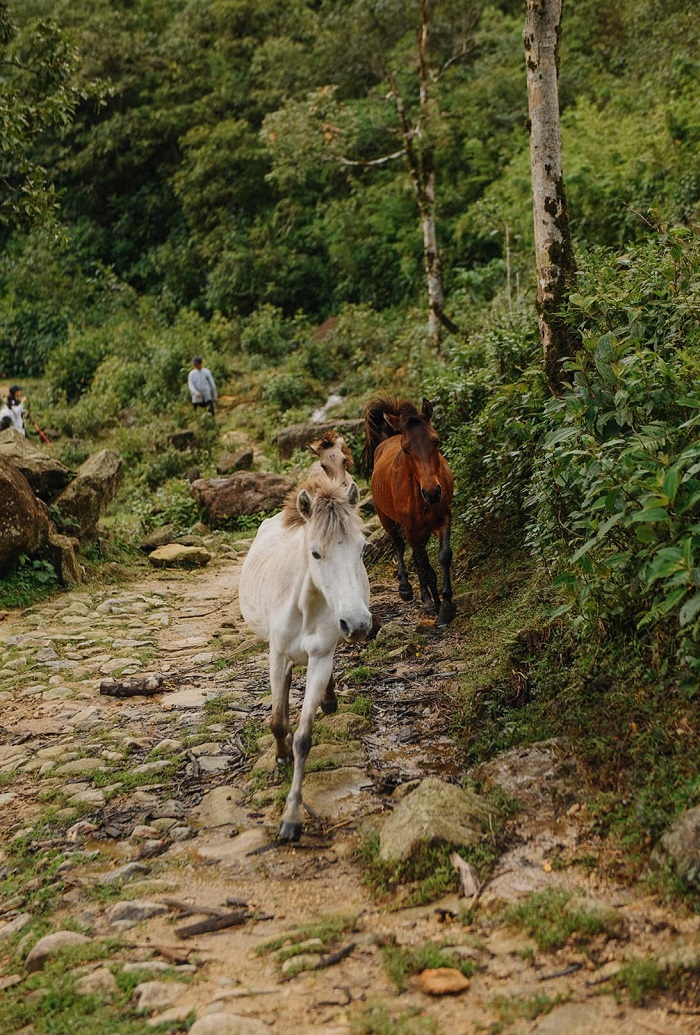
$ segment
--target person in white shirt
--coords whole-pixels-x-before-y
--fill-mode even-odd
[[[21,397],[21,386],[14,385],[9,388],[7,399],[5,403],[0,410],[0,431],[5,430],[7,428],[12,428],[21,434],[26,435],[24,424],[24,410],[23,401]]]
[[[193,408],[207,408],[214,416],[214,405],[218,397],[215,382],[210,370],[202,365],[202,358],[198,356],[193,358],[193,367],[188,376],[188,386],[191,396]]]

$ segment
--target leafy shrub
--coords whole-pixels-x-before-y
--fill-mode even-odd
[[[52,564],[48,560],[37,558],[30,558],[22,553],[18,560],[18,565],[15,571],[0,580],[0,587],[3,603],[6,607],[26,607],[43,599],[55,591],[58,585],[58,575]]]
[[[191,496],[189,482],[177,479],[171,479],[157,489],[151,496],[135,498],[132,503],[133,510],[139,518],[143,529],[147,531],[164,524],[174,524],[181,530],[186,530],[200,520],[200,508]]]
[[[700,671],[700,523],[700,447],[696,433],[700,420],[700,358],[694,345],[700,342],[697,322],[700,239],[685,231],[662,236],[630,252],[622,263],[597,256],[581,280],[594,279],[601,290],[573,297],[571,318],[584,325],[584,345],[578,357],[568,365],[575,379],[571,390],[545,407],[549,426],[536,462],[529,502],[533,512],[528,535],[530,545],[553,564],[563,568],[554,584],[567,596],[560,611],[574,609],[584,633],[599,636],[603,630],[651,630],[656,636],[676,638],[677,662],[696,676]]]
[[[262,306],[251,315],[244,325],[240,339],[241,349],[250,356],[257,357],[267,361],[280,359],[292,350],[294,337],[294,323],[284,318],[282,310],[268,304]]]

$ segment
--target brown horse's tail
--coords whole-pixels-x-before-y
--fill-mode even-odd
[[[386,413],[396,416],[400,416],[400,404],[397,400],[377,397],[372,399],[368,404],[364,414],[365,442],[360,459],[360,469],[368,480],[371,476],[374,466],[374,456],[376,448],[379,444],[398,432],[384,419]]]

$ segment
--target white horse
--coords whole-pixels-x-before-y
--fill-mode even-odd
[[[337,710],[333,674],[334,651],[339,640],[360,641],[369,634],[373,621],[369,608],[369,582],[362,558],[365,540],[358,510],[359,490],[353,481],[349,487],[323,476],[310,479],[304,487],[289,494],[283,510],[261,524],[242,567],[239,588],[239,602],[243,618],[252,631],[269,642],[270,681],[273,700],[270,727],[275,737],[278,760],[294,758],[294,774],[281,823],[279,839],[294,842],[301,836],[301,791],[305,763],[310,749],[312,721],[320,704],[325,714]],[[289,717],[289,692],[294,664],[307,666],[306,687],[298,728],[292,738]]]

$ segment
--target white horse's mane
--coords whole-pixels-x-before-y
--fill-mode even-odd
[[[299,510],[298,501],[299,494],[304,488],[313,499],[313,507],[311,519],[322,545],[345,536],[354,528],[362,527],[362,521],[356,506],[349,499],[347,486],[329,479],[325,475],[311,476],[307,481],[291,490],[286,496],[283,511],[283,525],[288,528],[300,527],[306,522]]]

